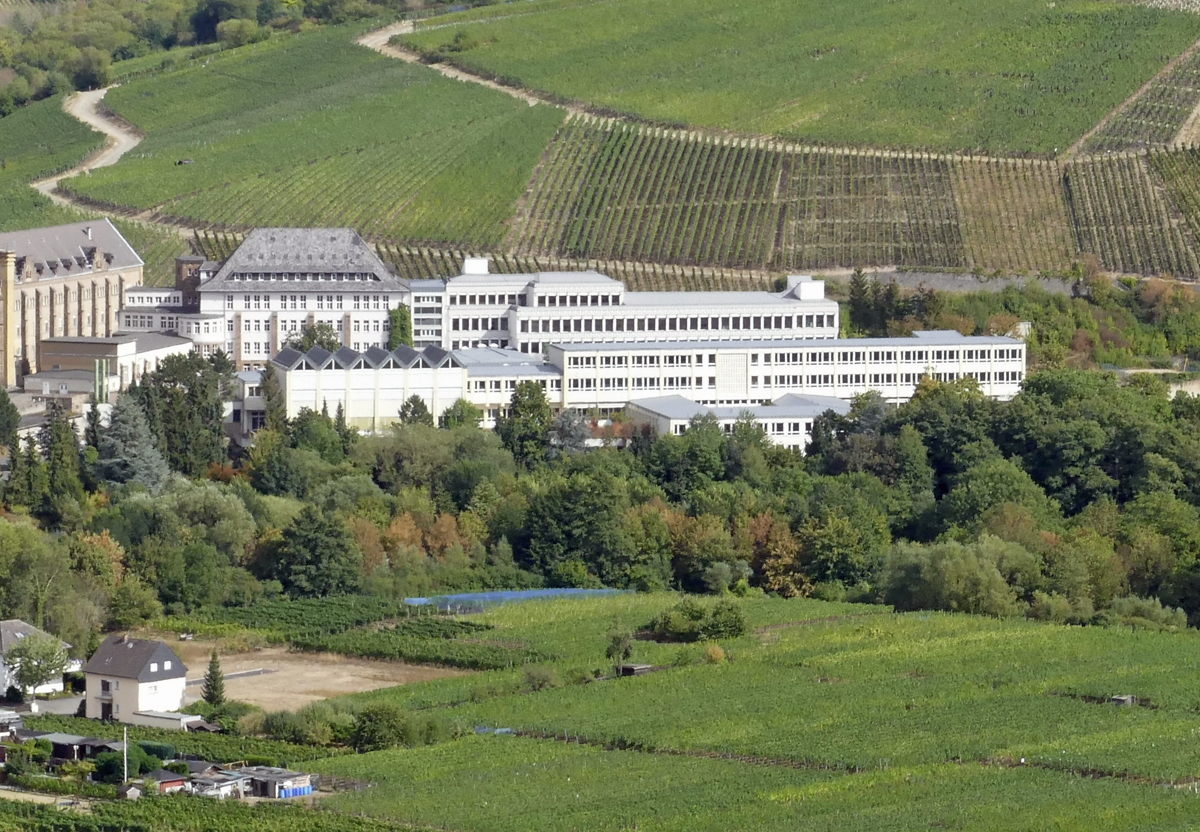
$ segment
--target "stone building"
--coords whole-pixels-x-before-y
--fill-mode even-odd
[[[0,384],[12,388],[21,376],[38,371],[38,343],[47,338],[66,336],[109,337],[119,328],[119,311],[125,289],[142,284],[144,262],[108,219],[100,219],[42,228],[0,233]]]

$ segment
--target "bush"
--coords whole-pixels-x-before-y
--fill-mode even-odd
[[[149,755],[163,760],[170,759],[174,759],[178,756],[174,746],[166,743],[160,742],[142,740],[137,742],[138,746]]]
[[[722,600],[710,609],[695,600],[686,599],[655,618],[648,627],[656,640],[671,642],[689,642],[719,638],[734,638],[745,634],[747,627],[744,615],[737,603],[731,600]]]
[[[19,704],[23,704],[25,700],[23,692],[15,686],[9,686],[6,690],[5,697],[10,703]]]
[[[526,668],[525,675],[525,684],[533,691],[541,691],[554,688],[558,685],[558,677],[553,667],[537,666]]]
[[[726,660],[726,656],[725,652],[721,646],[717,644],[712,644],[707,646],[704,652],[704,661],[708,664],[723,664]]]
[[[1187,618],[1183,610],[1170,607],[1164,607],[1158,599],[1130,596],[1115,599],[1110,609],[1110,617],[1116,618],[1119,623],[1147,629],[1163,629],[1167,630],[1182,629],[1187,626]]]
[[[356,718],[351,742],[358,751],[374,751],[409,743],[410,725],[406,714],[397,706],[387,703],[376,703],[363,708]]]

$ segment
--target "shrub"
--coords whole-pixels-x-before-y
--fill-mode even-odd
[[[403,744],[410,744],[410,725],[407,715],[397,706],[387,703],[377,703],[366,706],[356,717],[351,741],[358,751],[380,750]]]
[[[1187,625],[1186,613],[1180,609],[1163,606],[1158,599],[1131,596],[1115,599],[1110,609],[1110,616],[1116,618],[1120,623],[1150,629],[1184,629]]]
[[[139,747],[149,755],[162,759],[173,759],[177,757],[175,746],[166,743],[144,740],[136,742]]]
[[[723,664],[726,660],[726,654],[722,647],[718,644],[712,644],[707,646],[703,654],[704,660],[707,664]]]
[[[10,685],[6,690],[5,697],[10,703],[19,704],[24,704],[24,694],[19,688]]]
[[[558,678],[554,669],[550,667],[540,666],[534,666],[526,668],[525,675],[525,682],[532,691],[540,691],[555,688],[558,684]]]
[[[695,600],[686,599],[659,615],[648,627],[657,641],[688,642],[721,638],[734,638],[745,634],[747,627],[745,617],[737,603],[731,600],[720,600],[710,609]]]

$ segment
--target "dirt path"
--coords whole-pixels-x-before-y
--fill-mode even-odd
[[[1109,124],[1113,118],[1132,105],[1156,83],[1176,68],[1179,63],[1200,49],[1200,39],[1170,61],[1158,72],[1129,97],[1110,112],[1098,123],[1088,131],[1059,157],[1063,161],[1070,160],[1077,155],[1087,141]],[[1197,118],[1197,113],[1193,112],[1175,140],[1172,146],[1179,142],[1180,137]]]
[[[73,93],[64,100],[63,109],[71,115],[106,136],[106,145],[72,168],[49,178],[29,183],[37,190],[57,203],[77,207],[83,207],[55,191],[60,180],[97,168],[115,164],[122,156],[140,143],[142,137],[126,127],[110,119],[98,109],[108,90],[113,87],[103,89]]]
[[[459,69],[447,63],[424,64],[448,78],[481,85],[523,101],[531,106],[542,103],[560,107],[574,114],[584,114],[582,109],[562,105],[545,100],[530,92],[506,86]],[[392,46],[387,42],[395,35],[412,33],[415,25],[410,21],[402,21],[377,30],[370,32],[357,39],[356,43],[369,48],[381,54],[415,64],[422,63],[418,55],[407,50]]]

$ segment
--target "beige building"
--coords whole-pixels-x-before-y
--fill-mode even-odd
[[[118,314],[125,288],[142,285],[144,263],[109,219],[83,221],[66,225],[0,233],[0,384],[7,388],[16,385],[19,377],[38,370],[38,343],[45,339],[60,336],[109,337],[119,329]]]
[[[120,334],[112,337],[52,337],[41,340],[38,345],[38,360],[39,374],[50,378],[54,373],[72,371],[95,372],[97,361],[106,362],[108,374],[117,383],[112,392],[123,390],[146,374],[154,372],[165,358],[171,355],[185,355],[193,351],[193,342],[183,337],[161,333]]]
[[[135,722],[139,713],[176,711],[181,707],[186,683],[186,668],[177,656],[164,642],[132,638],[125,635],[110,635],[82,668],[86,678],[86,714],[87,718]]]

